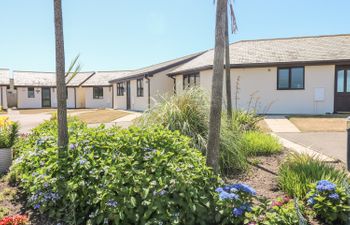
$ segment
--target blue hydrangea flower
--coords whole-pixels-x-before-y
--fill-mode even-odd
[[[221,187],[220,187],[215,190],[215,191],[219,193],[223,192],[225,190]]]
[[[232,213],[235,217],[239,217],[243,215],[244,211],[243,209],[239,208],[234,208],[232,212]]]
[[[72,150],[76,149],[77,145],[75,144],[70,144],[69,149]]]
[[[244,192],[251,195],[256,195],[256,193],[255,189],[254,189],[248,185],[247,184],[243,184],[239,183],[240,184],[234,184],[230,186],[230,190],[232,189],[236,189],[236,190]]]
[[[308,205],[313,206],[316,202],[314,198],[312,197],[310,197],[307,201]]]
[[[35,206],[34,204],[34,209],[39,209],[40,208],[40,204],[36,204]]]
[[[316,188],[316,190],[320,192],[327,191],[335,191],[336,187],[336,185],[326,180],[322,180],[318,182]]]
[[[329,198],[334,200],[338,200],[339,199],[339,195],[337,193],[333,193],[333,194],[328,195]]]
[[[220,193],[219,196],[220,199],[223,200],[229,199],[230,200],[236,200],[240,197],[239,196],[233,193],[229,193],[224,191]]]
[[[112,200],[108,200],[106,204],[106,205],[110,207],[115,207],[113,208],[117,207],[118,203],[116,201]]]
[[[82,158],[79,160],[79,164],[81,165],[83,165],[88,161]]]

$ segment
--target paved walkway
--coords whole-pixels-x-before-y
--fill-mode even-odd
[[[327,161],[342,160],[340,161],[346,162],[346,132],[300,132],[296,126],[289,121],[286,117],[282,116],[268,116],[265,120],[274,135],[278,137],[281,142],[285,147],[300,153],[305,153],[311,155],[315,155],[321,159]]]
[[[269,116],[265,118],[265,121],[272,131],[273,132],[278,132],[276,133],[285,132],[291,133],[300,132],[298,128],[292,123],[284,116]]]
[[[346,150],[347,146],[346,137],[346,132],[308,132],[306,133],[277,133],[277,135],[288,140],[306,147],[330,157],[338,159],[346,163]]]

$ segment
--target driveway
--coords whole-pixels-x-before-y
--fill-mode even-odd
[[[298,144],[316,151],[332,158],[338,159],[346,163],[346,149],[347,147],[346,132],[306,132],[304,133],[275,133],[279,136]]]
[[[50,119],[52,115],[51,112],[42,112],[39,110],[26,111],[24,114],[22,112],[15,110],[10,110],[6,115],[13,121],[17,121],[20,125],[20,133],[28,133],[34,128],[45,121]],[[108,122],[103,122],[108,128],[115,125],[125,128],[131,125],[135,119],[141,115],[141,113],[132,112],[128,112],[113,110],[109,110],[110,114],[108,118],[112,121]],[[69,115],[74,116],[84,116],[90,118],[91,114],[95,117],[106,117],[106,110],[97,110],[91,109],[93,110],[69,110]],[[102,122],[92,124],[90,123],[87,125],[91,127],[99,126]]]
[[[280,137],[299,145],[305,149],[311,149],[311,151],[317,152],[334,159],[339,160],[346,162],[347,154],[346,155],[347,147],[347,138],[346,132],[337,132],[333,131],[327,128],[333,128],[333,126],[339,126],[339,123],[333,124],[326,120],[323,121],[316,117],[317,121],[309,121],[310,119],[306,122],[298,124],[300,126],[296,126],[289,120],[284,116],[269,116],[265,118],[266,125],[267,124],[273,133]],[[308,127],[309,132],[301,132],[298,127],[306,127]],[[310,131],[316,127],[324,130],[319,132]],[[334,122],[333,120],[330,122]]]

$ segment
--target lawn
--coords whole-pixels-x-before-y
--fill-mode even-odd
[[[37,114],[48,113],[52,113],[56,111],[57,109],[48,108],[46,109],[21,109],[17,111],[21,114]]]
[[[89,124],[104,123],[108,123],[120,118],[129,114],[128,112],[116,110],[100,109],[100,110],[85,112],[80,113],[76,115],[78,118],[85,122]]]
[[[341,117],[333,116],[335,117],[326,117],[328,116],[320,117],[296,116],[292,116],[288,118],[300,131],[305,132],[342,132],[346,130],[346,119]]]

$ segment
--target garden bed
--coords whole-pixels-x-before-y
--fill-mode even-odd
[[[277,174],[279,166],[283,160],[289,152],[286,148],[282,153],[270,156],[261,156],[250,158],[249,161],[251,165],[249,169],[246,173],[239,174],[225,179],[225,183],[245,183],[253,187],[257,190],[257,195],[260,195],[270,199],[274,199],[277,197],[283,196],[285,194],[278,188],[277,179]]]

